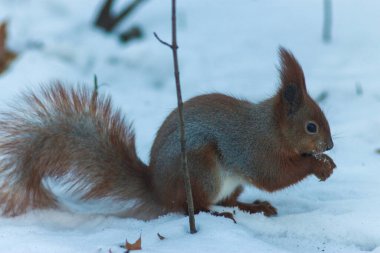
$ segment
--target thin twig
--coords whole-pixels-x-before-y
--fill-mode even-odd
[[[164,45],[170,47],[168,48],[173,49],[173,46],[171,44],[164,41],[158,36],[156,32],[153,33],[157,40]]]
[[[178,49],[176,33],[176,0],[172,0],[172,43],[170,44],[160,39],[155,32],[154,35],[160,43],[167,46],[172,49],[174,66],[174,71],[176,87],[177,95],[178,108],[179,120],[180,136],[181,150],[181,166],[183,171],[185,188],[188,210],[190,230],[190,233],[193,234],[197,232],[195,227],[194,208],[192,193],[191,187],[190,176],[187,164],[186,143],[183,110],[183,104],[182,100],[180,79],[178,59],[177,49]]]

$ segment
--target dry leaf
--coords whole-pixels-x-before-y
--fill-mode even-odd
[[[157,232],[157,236],[158,236],[160,240],[162,240],[166,239],[166,238],[158,233]]]
[[[130,243],[126,240],[125,248],[129,251],[132,250],[139,250],[143,249],[141,247],[141,234],[140,236],[136,242],[131,244],[132,243]]]
[[[9,64],[16,58],[16,54],[8,50],[7,50],[6,46],[7,30],[7,23],[5,22],[1,23],[0,24],[0,73],[6,70]]]

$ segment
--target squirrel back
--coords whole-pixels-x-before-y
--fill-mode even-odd
[[[0,202],[3,206],[3,213],[12,216],[23,213],[29,208],[55,208],[61,205],[45,183],[45,179],[55,179],[68,186],[71,193],[79,195],[82,202],[109,198],[117,202],[128,200],[129,207],[119,215],[133,216],[144,219],[155,217],[162,212],[162,207],[158,207],[152,198],[149,175],[147,173],[147,167],[136,155],[134,134],[130,126],[126,122],[119,110],[114,110],[109,97],[101,96],[85,87],[71,88],[65,88],[60,82],[50,86],[42,87],[39,93],[26,92],[20,100],[24,104],[17,104],[10,113],[2,113],[0,121],[0,172],[2,176],[2,184],[0,188]]]

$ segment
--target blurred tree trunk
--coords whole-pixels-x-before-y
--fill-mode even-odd
[[[322,38],[325,43],[327,43],[331,42],[331,38],[332,22],[332,0],[324,0],[324,12],[323,27],[323,31]]]

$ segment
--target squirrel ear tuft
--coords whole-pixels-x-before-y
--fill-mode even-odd
[[[302,91],[306,92],[306,87],[304,75],[302,68],[292,53],[288,50],[282,47],[279,48],[280,64],[280,68],[279,68],[281,84],[282,87],[289,85],[297,85]]]
[[[290,115],[296,112],[301,106],[304,100],[304,97],[307,93],[306,89],[305,80],[302,68],[291,52],[280,46],[279,50],[280,60],[281,64],[279,69],[280,75],[281,86],[278,94],[281,98],[282,108],[286,109],[286,114]]]

